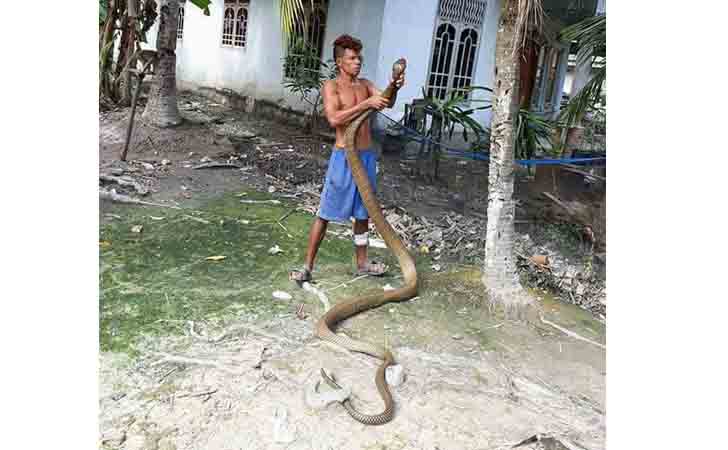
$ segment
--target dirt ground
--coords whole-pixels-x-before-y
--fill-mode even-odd
[[[605,323],[583,309],[559,301],[543,291],[531,291],[543,311],[542,322],[528,325],[508,321],[486,308],[476,260],[440,260],[436,271],[434,255],[419,255],[416,262],[423,281],[418,298],[364,313],[345,322],[339,331],[390,347],[404,373],[404,380],[391,389],[397,406],[393,422],[374,428],[354,422],[338,404],[320,405],[327,388],[314,392],[320,367],[329,368],[353,395],[353,402],[365,412],[376,413],[381,406],[373,380],[377,360],[330,346],[313,337],[313,325],[325,309],[322,299],[287,282],[286,270],[301,261],[311,213],[298,207],[301,199],[280,188],[287,181],[312,192],[321,186],[331,140],[305,134],[301,130],[230,109],[188,93],[179,102],[186,123],[174,129],[157,130],[138,120],[127,164],[117,160],[125,137],[127,110],[103,112],[100,118],[100,172],[134,181],[137,185],[105,183],[104,188],[131,195],[144,188],[150,193],[135,197],[158,206],[100,202],[101,301],[100,408],[100,449],[505,449],[538,433],[551,437],[523,448],[601,449],[605,447]],[[316,286],[332,304],[362,290],[398,285],[397,272],[380,279],[356,279],[351,273],[351,246],[346,227],[333,224],[319,256]],[[397,158],[385,154],[379,167],[382,204],[398,204],[412,213],[435,217],[452,208],[450,183],[413,183]],[[483,195],[473,187],[465,214],[484,214]],[[253,146],[270,149],[269,157],[251,162]],[[392,262],[385,249],[372,248],[374,256]],[[238,166],[194,169],[212,163]],[[527,223],[531,214],[524,208],[518,217]],[[226,256],[217,262],[204,259],[213,256]],[[581,340],[565,333],[564,329],[586,339]]]

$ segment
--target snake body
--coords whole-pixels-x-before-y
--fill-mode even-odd
[[[403,273],[404,285],[397,289],[365,294],[340,302],[325,313],[319,320],[316,326],[316,335],[321,339],[341,346],[349,350],[363,353],[383,360],[375,375],[375,382],[380,395],[385,405],[384,411],[375,415],[369,415],[358,412],[348,399],[342,403],[347,412],[356,420],[366,425],[377,425],[386,423],[392,420],[394,413],[394,403],[385,378],[386,368],[394,363],[394,357],[389,350],[377,345],[352,339],[346,336],[336,334],[332,331],[338,323],[363,311],[381,306],[386,303],[404,301],[417,295],[417,274],[413,258],[384,216],[381,207],[374,194],[365,169],[360,159],[355,146],[355,138],[358,130],[374,109],[369,109],[354,118],[346,128],[344,138],[346,156],[355,182],[368,213],[386,244],[396,257]],[[396,80],[406,67],[406,61],[401,59],[393,64],[393,80]],[[392,80],[381,96],[391,98],[398,88]],[[325,380],[334,387],[338,387],[333,380],[327,377],[322,370]]]

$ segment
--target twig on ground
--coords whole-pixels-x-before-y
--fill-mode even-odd
[[[606,346],[600,343],[591,340],[587,338],[583,337],[576,333],[566,329],[556,324],[545,319],[540,315],[539,317],[542,323],[544,323],[553,327],[567,335],[579,340],[581,340],[606,350]]]
[[[234,168],[239,169],[242,167],[237,164],[226,162],[209,162],[192,167],[193,170],[203,169],[210,168]]]
[[[364,275],[359,276],[349,281],[340,284],[332,288],[326,290],[325,292],[330,292],[334,290],[352,283],[360,279],[365,278],[369,276],[368,274],[364,274]]]
[[[182,209],[181,207],[170,205],[161,204],[139,200],[132,197],[126,196],[128,195],[119,194],[114,191],[108,191],[104,189],[99,189],[99,195],[100,199],[113,201],[121,203],[139,204],[149,206],[162,207],[176,209]]]
[[[190,398],[195,397],[208,396],[218,391],[218,389],[216,388],[210,390],[198,393],[193,393],[181,394],[174,397],[177,398],[183,398],[188,397]]]
[[[151,364],[153,366],[165,363],[175,363],[191,365],[200,365],[213,367],[232,374],[238,375],[242,372],[239,370],[234,370],[227,366],[217,361],[207,360],[203,359],[191,358],[163,353],[157,353],[158,356],[164,357],[160,360]]]
[[[176,366],[174,367],[163,375],[158,381],[160,383],[167,377],[177,370],[179,370],[179,366]]]
[[[116,183],[122,186],[130,186],[134,188],[137,193],[141,195],[145,195],[149,192],[147,188],[133,180],[129,178],[119,177],[111,175],[105,174],[100,174],[99,179],[103,181]]]
[[[299,208],[294,208],[289,211],[281,217],[278,220],[279,223],[281,223],[288,217],[298,209]]]
[[[206,221],[208,220],[203,219],[188,215],[184,215],[184,217],[185,217],[198,222],[209,225],[212,222]]]
[[[240,200],[240,203],[253,204],[267,203],[276,204],[281,204],[281,201],[273,199],[274,200]]]

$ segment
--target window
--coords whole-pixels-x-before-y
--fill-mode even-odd
[[[184,19],[185,9],[186,2],[183,1],[179,6],[178,13],[177,37],[178,41],[179,40],[183,39]]]
[[[222,46],[239,47],[245,47],[247,38],[247,30],[249,11],[249,0],[225,0],[222,41]]]
[[[440,0],[437,19],[435,25],[430,66],[427,79],[427,95],[439,99],[449,98],[453,94],[465,94],[467,88],[471,85],[476,65],[480,34],[486,10],[487,2],[483,0]]]
[[[326,0],[314,0],[312,9],[310,1],[304,1],[304,12],[306,15],[306,31],[301,23],[296,23],[294,32],[288,45],[288,53],[291,64],[285,67],[285,77],[292,77],[300,66],[305,65],[307,69],[317,70],[318,66],[314,60],[310,58],[305,58],[303,54],[303,49],[299,46],[303,41],[305,36],[309,45],[312,49],[317,59],[321,60],[323,53],[325,29],[328,5]]]

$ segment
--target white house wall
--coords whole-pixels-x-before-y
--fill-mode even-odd
[[[343,34],[348,34],[361,40],[363,45],[362,55],[363,61],[361,77],[375,82],[378,68],[382,22],[385,0],[330,0],[329,5],[324,45],[323,58],[326,60],[333,59],[333,43],[337,37]]]
[[[392,63],[400,57],[407,58],[406,86],[399,92],[397,104],[394,109],[383,111],[394,120],[398,120],[404,115],[404,104],[409,103],[416,98],[422,98],[422,92],[428,76],[435,23],[438,11],[438,0],[386,0],[382,30],[382,37],[377,66],[376,84],[381,88],[387,85],[391,77]],[[480,31],[480,44],[478,52],[476,69],[473,80],[474,85],[492,87],[494,75],[495,45],[501,0],[488,0],[485,20]],[[474,112],[474,119],[483,124],[488,125],[491,117],[490,110]],[[478,91],[473,98],[483,99],[491,97],[484,91]]]
[[[298,109],[302,104],[282,87],[282,37],[280,29],[279,0],[250,0],[246,48],[222,47],[221,42],[224,0],[214,0],[210,6],[210,16],[204,16],[198,8],[187,2],[182,40],[178,40],[177,55],[177,79],[181,88],[196,86],[225,88],[261,99],[284,103]],[[380,88],[386,87],[391,75],[391,64],[401,56],[408,59],[407,85],[399,92],[396,108],[385,112],[397,121],[404,114],[404,104],[421,97],[428,73],[438,0],[329,0],[323,58],[331,59],[332,43],[340,34],[348,33],[362,40],[364,61],[362,76],[372,80]],[[502,0],[488,0],[485,20],[480,31],[480,41],[473,85],[492,87],[494,78],[495,44]],[[486,126],[490,123],[490,110],[476,112],[474,118]],[[156,44],[156,25],[148,34],[149,44],[145,47],[154,48]],[[489,98],[489,94],[479,91],[474,94],[475,99]]]
[[[282,55],[281,44],[282,40],[278,10],[280,2],[267,0],[250,0],[248,26],[246,40],[246,47],[222,47],[221,42],[223,22],[224,4],[223,0],[213,0],[210,10],[210,16],[205,16],[200,9],[191,4],[186,7],[183,39],[178,41],[177,55],[178,61],[178,79],[182,85],[189,84],[208,87],[227,88],[243,94],[249,94],[259,98],[275,101],[284,96],[282,85]]]

